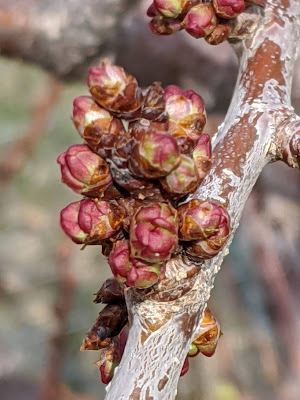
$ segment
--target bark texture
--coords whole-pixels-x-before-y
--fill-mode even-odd
[[[224,122],[213,139],[215,157],[213,165],[201,186],[190,198],[211,199],[226,205],[231,217],[232,234],[226,248],[214,258],[199,265],[201,271],[194,273],[197,260],[191,261],[185,255],[168,261],[167,272],[168,281],[160,284],[159,292],[146,296],[129,289],[126,294],[131,326],[128,341],[122,361],[108,390],[106,400],[172,400],[176,397],[178,380],[181,368],[213,286],[215,275],[219,270],[238,225],[244,205],[262,169],[268,162],[284,158],[284,150],[288,144],[293,158],[297,157],[299,126],[297,121],[285,129],[287,117],[292,122],[297,120],[290,102],[292,77],[299,35],[300,4],[298,0],[268,0],[265,9],[265,14],[259,23],[257,30],[243,36],[241,41],[235,41],[234,47],[240,59],[239,75],[231,104]]]

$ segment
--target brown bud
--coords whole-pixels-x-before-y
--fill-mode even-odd
[[[229,36],[231,32],[231,27],[228,25],[222,24],[218,24],[211,34],[205,37],[205,39],[209,44],[213,45],[217,45],[225,41]]]
[[[108,304],[99,314],[99,316],[96,322],[86,335],[84,339],[80,350],[97,350],[102,348],[107,347],[110,342],[110,338],[116,336],[122,329],[126,325],[128,316],[127,309],[125,305],[113,304]]]
[[[160,82],[154,82],[149,88],[146,93],[144,99],[141,112],[143,118],[150,120],[162,120],[166,118],[165,110],[164,91],[163,87],[162,87]]]
[[[119,284],[115,278],[110,278],[105,281],[100,289],[95,295],[94,303],[116,304],[125,303],[124,291],[122,286]]]

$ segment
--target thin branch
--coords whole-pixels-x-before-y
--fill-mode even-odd
[[[300,169],[300,118],[294,115],[282,122],[279,126],[277,132],[276,155],[279,159],[283,161],[289,166],[295,168]]]
[[[226,248],[216,257],[202,265],[199,273],[189,277],[188,272],[190,263],[184,256],[168,261],[167,272],[171,283],[166,297],[161,293],[156,296],[143,298],[131,289],[127,291],[127,304],[130,311],[131,327],[123,358],[106,396],[106,400],[122,399],[127,400],[173,400],[176,395],[180,370],[212,288],[215,276],[219,270],[238,225],[244,205],[262,169],[271,159],[268,150],[280,123],[285,117],[287,112],[292,113],[290,101],[292,73],[299,33],[299,9],[300,5],[298,0],[268,0],[263,20],[257,31],[237,45],[240,56],[240,71],[232,101],[226,117],[214,140],[215,159],[212,167],[201,186],[190,198],[211,199],[226,205],[231,216],[232,234]],[[173,300],[164,302],[169,297]],[[178,290],[184,286],[186,290]]]
[[[30,125],[28,129],[22,137],[16,140],[11,150],[0,164],[0,182],[1,192],[4,188],[13,178],[17,174],[21,171],[25,164],[32,154],[37,143],[45,131],[50,114],[60,95],[62,86],[58,81],[51,77],[50,76],[45,86],[45,91],[42,98],[38,98],[32,112],[32,117]]]

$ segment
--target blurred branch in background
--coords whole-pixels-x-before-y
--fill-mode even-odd
[[[56,318],[56,327],[55,332],[50,340],[50,344],[48,365],[46,369],[46,375],[40,398],[40,400],[58,400],[67,398],[62,394],[61,380],[61,376],[64,359],[64,349],[67,337],[68,321],[69,314],[72,308],[74,290],[76,285],[72,269],[72,255],[73,245],[68,240],[64,240],[57,250],[57,266],[58,286],[57,301],[54,310]]]
[[[45,90],[41,97],[39,96],[35,101],[36,103],[32,111],[32,116],[30,125],[24,135],[17,139],[13,145],[12,148],[5,158],[6,159],[0,161],[0,194],[4,189],[5,185],[9,183],[13,178],[17,174],[21,171],[25,163],[31,156],[37,143],[43,134],[47,125],[50,114],[56,104],[61,92],[62,86],[55,78],[49,77],[48,81],[45,86]]]

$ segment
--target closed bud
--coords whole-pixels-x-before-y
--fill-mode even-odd
[[[78,218],[80,207],[80,202],[73,202],[63,209],[60,214],[60,223],[63,230],[75,243],[80,244],[85,243],[88,239],[88,234],[81,229],[78,222]]]
[[[188,357],[186,357],[183,365],[182,368],[180,375],[181,378],[183,376],[188,372],[189,368],[189,362]]]
[[[121,283],[125,283],[132,264],[130,260],[130,252],[129,243],[126,239],[121,241],[114,242],[113,248],[109,256],[108,261],[110,267],[113,274],[117,280],[117,281]]]
[[[229,215],[227,221],[220,225],[217,233],[211,236],[207,239],[202,240],[192,243],[191,244],[188,249],[187,252],[191,255],[201,259],[209,259],[215,257],[218,253],[225,245],[228,239],[230,232],[230,222]]]
[[[161,264],[147,264],[138,260],[133,259],[132,261],[133,265],[128,274],[127,280],[126,282],[127,286],[133,287],[139,289],[145,289],[150,287],[157,283],[159,279],[160,273]]]
[[[112,150],[116,141],[119,136],[124,134],[124,127],[121,121],[114,117],[107,111],[99,106],[91,97],[85,96],[79,96],[73,102],[73,121],[80,135],[96,153],[105,159],[110,158],[112,153]]]
[[[187,3],[189,3],[189,0],[154,0],[154,4],[156,8],[164,17],[169,18],[175,18],[179,15],[180,15],[184,8]]]
[[[188,353],[188,357],[196,357],[200,352],[200,351],[195,344],[191,343],[190,348]]]
[[[185,17],[183,24],[185,30],[191,35],[196,38],[204,37],[210,34],[214,29],[217,25],[217,18],[213,7],[209,4],[200,4],[192,7],[189,11]]]
[[[202,320],[198,329],[196,333],[196,339],[193,340],[192,344],[196,346],[201,353],[210,358],[215,352],[221,333],[220,326],[218,322],[214,317],[211,312],[209,308],[206,308],[203,313]]]
[[[177,212],[171,205],[164,203],[156,203],[145,207],[141,207],[136,213],[132,219],[130,230],[130,244],[132,257],[154,263],[155,262],[161,262],[170,258],[177,245],[178,239],[177,233],[178,229]]]
[[[169,119],[169,132],[177,139],[183,138],[190,142],[190,147],[194,148],[201,134],[206,121],[204,105],[202,98],[192,90],[183,91],[178,87],[174,85],[166,86],[164,97],[166,104],[165,108]]]
[[[145,94],[141,112],[142,117],[151,120],[162,120],[166,119],[165,109],[164,90],[160,82],[154,82],[147,90]]]
[[[219,24],[218,24],[211,34],[205,37],[206,42],[212,45],[217,45],[225,41],[229,36],[231,32],[231,28],[229,25]]]
[[[119,334],[123,327],[126,325],[128,317],[127,309],[125,304],[121,305],[117,304],[109,304],[100,312],[96,322],[92,328],[88,332],[82,342],[81,351],[88,350],[97,350],[106,347],[110,344],[110,338],[111,338]]]
[[[152,3],[147,10],[147,16],[153,18],[151,17],[156,17],[154,16],[159,15],[159,12],[156,7],[154,3]]]
[[[149,24],[152,33],[159,35],[170,35],[179,31],[182,29],[182,25],[180,20],[172,18],[173,19],[168,19],[163,17],[159,15],[158,15],[153,18]]]
[[[76,243],[95,244],[99,244],[104,240],[109,238],[118,232],[121,227],[124,216],[120,208],[113,204],[106,201],[97,201],[85,199],[84,200],[77,202],[71,204],[61,211],[61,226],[65,233]]]
[[[120,358],[117,343],[113,342],[108,346],[110,347],[107,348],[102,350],[99,361],[95,363],[99,368],[101,380],[103,384],[109,384],[113,378],[115,370],[115,368],[119,365],[120,361]]]
[[[124,291],[122,286],[117,281],[115,278],[110,278],[105,281],[100,289],[95,295],[96,296],[94,300],[95,303],[114,304],[120,304],[125,303]]]
[[[211,159],[212,155],[211,144],[210,136],[206,134],[202,134],[199,139],[195,148],[193,152],[193,158],[198,170],[199,176],[201,180],[204,178],[211,166]]]
[[[103,196],[105,190],[112,182],[112,178],[110,173],[108,164],[100,157],[90,150],[88,146],[82,144],[69,147],[67,151],[63,153],[58,157],[57,161],[61,168],[62,180],[67,185],[76,192],[89,197],[99,197]]]
[[[142,93],[135,78],[127,73],[122,67],[111,65],[108,61],[104,61],[97,67],[91,67],[88,72],[88,84],[91,94],[99,105],[105,108],[105,109],[125,118],[131,118],[140,107],[142,102]]]
[[[137,162],[137,166],[142,175],[148,178],[156,178],[168,175],[180,162],[180,152],[175,139],[167,133],[158,133],[149,131],[145,134],[137,145],[137,148],[134,154],[136,155],[135,160]]]
[[[201,201],[196,199],[182,205],[177,209],[179,218],[179,239],[188,241],[192,240],[205,239],[218,234],[223,225],[229,225],[229,217],[227,211],[220,205],[216,203],[208,201]]]
[[[176,197],[186,194],[195,190],[199,184],[200,180],[196,164],[192,158],[187,156],[182,155],[179,165],[168,175],[165,177],[160,179],[161,184],[165,191],[172,195]]]
[[[236,18],[235,17],[244,11],[245,7],[245,1],[243,0],[213,0],[213,6],[218,17],[226,19]]]

